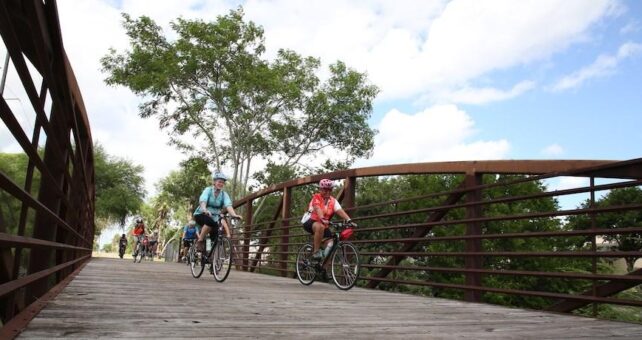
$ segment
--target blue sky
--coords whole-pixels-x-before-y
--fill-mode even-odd
[[[262,1],[139,1],[62,0],[58,2],[65,45],[84,92],[95,136],[109,151],[149,164],[149,188],[181,159],[181,155],[164,145],[165,136],[159,132],[155,121],[139,119],[136,114],[137,99],[125,89],[106,88],[96,60],[110,47],[125,49],[127,41],[120,25],[120,12],[150,16],[165,28],[178,16],[211,20],[242,3],[247,18],[264,27],[268,59],[280,48],[290,48],[302,54],[320,57],[325,65],[340,59],[359,71],[367,72],[371,81],[381,88],[370,123],[380,131],[372,159],[357,161],[356,166],[428,161],[486,159],[626,159],[639,157],[642,98],[637,92],[642,85],[642,3],[635,1],[601,0],[519,1],[465,0],[443,1],[302,1],[286,0]],[[162,163],[146,155],[150,141],[168,155]],[[115,95],[122,100],[110,101]]]
[[[212,20],[242,3],[247,18],[264,27],[268,59],[280,48],[290,48],[302,54],[319,57],[325,65],[341,59],[353,68],[368,73],[370,80],[381,88],[370,123],[379,132],[372,158],[358,160],[354,166],[362,166],[429,161],[500,159],[625,159],[641,157],[642,136],[642,2],[619,0],[536,0],[532,1],[494,0],[413,1],[409,0],[319,1],[273,0],[226,1],[212,0],[58,0],[64,44],[82,90],[94,138],[106,147],[108,152],[144,165],[148,192],[153,193],[155,183],[175,168],[183,156],[167,144],[167,138],[154,120],[143,120],[137,116],[138,99],[126,89],[105,87],[98,59],[111,47],[122,50],[127,47],[127,39],[121,26],[121,11],[135,16],[148,15],[169,32],[169,22],[179,16]],[[0,151],[15,151],[19,149],[0,128]],[[22,97],[15,74],[9,71],[8,94]],[[33,120],[27,113],[22,121],[27,130]],[[18,101],[13,101],[14,110],[22,112]]]

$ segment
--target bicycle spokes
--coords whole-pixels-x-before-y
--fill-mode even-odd
[[[359,262],[359,256],[355,247],[349,243],[341,243],[333,255],[332,260],[332,276],[336,286],[339,288],[344,290],[352,288],[358,279],[360,265]]]

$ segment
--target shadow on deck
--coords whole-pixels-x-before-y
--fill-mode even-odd
[[[135,264],[130,260],[94,258],[62,292],[42,310],[21,335],[22,338],[41,338],[69,337],[90,338],[195,338],[229,337],[234,338],[384,338],[388,339],[443,338],[557,338],[623,338],[642,339],[642,325],[606,321],[573,316],[432,298],[423,298],[409,295],[357,288],[346,292],[338,290],[332,284],[316,283],[304,287],[297,280],[236,271],[232,271],[226,283],[217,283],[206,273],[199,279],[193,279],[186,265],[159,262]]]

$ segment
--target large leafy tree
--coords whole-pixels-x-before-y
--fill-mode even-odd
[[[329,66],[328,78],[322,81],[319,77],[321,63],[319,59],[302,56],[293,51],[280,50],[272,61],[263,56],[265,52],[263,29],[251,22],[244,21],[242,9],[234,10],[212,22],[177,18],[171,25],[177,39],[169,40],[154,21],[144,16],[134,19],[124,13],[124,27],[130,39],[130,49],[120,53],[112,49],[101,60],[108,84],[125,86],[146,100],[139,107],[140,117],[156,117],[161,128],[167,130],[174,145],[190,154],[211,161],[217,169],[231,169],[234,180],[230,189],[234,196],[245,193],[253,160],[259,157],[280,165],[300,167],[321,165],[329,158],[323,151],[333,149],[341,150],[349,163],[356,157],[368,156],[373,147],[374,131],[367,124],[378,89],[369,83],[365,74],[354,71],[339,61]]]
[[[143,203],[143,199],[145,195],[144,184],[144,179],[142,176],[143,166],[133,164],[132,161],[108,155],[101,145],[97,144],[94,147],[94,157],[96,196],[95,211],[97,232],[95,233],[99,236],[101,230],[108,225],[117,223],[123,226],[127,218],[138,211]]]
[[[95,235],[99,236],[103,228],[113,223],[124,224],[127,217],[139,210],[145,195],[143,186],[144,182],[142,175],[143,167],[127,160],[109,155],[100,144],[94,144],[95,183],[96,193],[95,211],[97,231]],[[20,185],[24,184],[28,161],[28,157],[23,153],[16,154],[0,154],[0,170],[16,183]],[[18,222],[21,203],[16,199],[0,190],[0,224],[7,226],[9,232],[15,232]],[[40,181],[39,171],[35,171],[32,187],[32,195],[37,195]],[[28,222],[27,227],[27,235],[29,235],[32,222]]]

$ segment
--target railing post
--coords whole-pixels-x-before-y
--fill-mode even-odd
[[[590,210],[591,230],[597,229],[596,216],[594,210],[596,208],[595,203],[595,180],[592,175],[590,178],[590,204],[589,208]],[[593,234],[591,238],[591,248],[593,253],[597,253],[597,235]],[[592,258],[592,273],[595,275],[597,272],[597,259],[594,255]],[[592,279],[592,296],[597,298],[597,281]],[[592,303],[592,312],[593,317],[597,317],[597,303]]]
[[[288,220],[291,216],[290,209],[291,211],[291,203],[292,187],[285,187],[283,190],[283,202],[281,214],[281,224],[282,228],[281,235],[281,266],[282,270],[280,275],[287,278],[287,266],[289,243],[289,220]]]
[[[243,255],[242,266],[243,264],[242,270],[249,271],[249,251],[251,239],[252,224],[253,206],[253,200],[248,200],[245,207],[245,233],[243,249]]]
[[[466,173],[465,184],[466,189],[477,186],[482,185],[482,175],[474,172]],[[482,269],[482,258],[476,255],[467,255],[465,258],[465,269]],[[481,239],[467,239],[465,247],[467,253],[476,253],[482,251],[482,244]],[[481,286],[481,274],[468,272],[465,275],[465,284],[471,286]],[[481,205],[475,205],[466,207],[466,219],[472,219],[481,217],[482,213],[481,209]],[[466,290],[464,293],[464,300],[471,302],[481,302],[482,292],[474,290]],[[477,222],[468,222],[466,228],[466,235],[481,235],[481,223]],[[467,191],[466,196],[466,203],[472,203],[481,201],[481,192],[478,188],[474,190]]]
[[[355,204],[356,181],[356,179],[354,176],[350,176],[345,179],[344,195],[343,200],[341,204],[343,208],[353,208]]]

